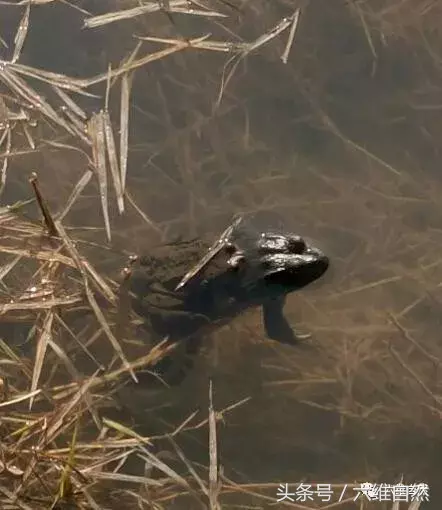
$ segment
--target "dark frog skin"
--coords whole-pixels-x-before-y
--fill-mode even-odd
[[[167,338],[169,342],[179,342],[181,354],[194,355],[198,350],[204,337],[209,333],[252,307],[261,307],[265,333],[269,338],[283,343],[297,344],[297,336],[284,316],[283,310],[287,294],[300,289],[321,277],[329,267],[329,259],[323,252],[297,234],[285,231],[278,215],[270,215],[272,222],[261,220],[258,214],[236,219],[214,245],[200,239],[175,242],[159,247],[148,255],[140,257],[132,265],[128,284],[133,310],[145,320],[145,326],[160,340]],[[177,363],[175,351],[155,366],[155,372],[169,384],[175,384],[181,381],[185,375],[187,364],[182,360]],[[196,265],[197,269],[183,282],[183,278]],[[197,265],[205,256],[208,261],[201,267]]]

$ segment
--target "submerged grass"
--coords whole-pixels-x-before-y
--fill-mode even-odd
[[[60,168],[60,175],[50,175],[51,186],[31,175],[33,201],[0,208],[0,353],[0,507],[6,510],[142,508],[235,508],[246,504],[261,509],[274,504],[279,483],[237,483],[223,472],[220,459],[223,446],[219,427],[233,410],[250,409],[251,437],[254,429],[269,429],[275,407],[253,406],[250,396],[238,398],[220,410],[215,408],[212,380],[209,384],[207,409],[193,412],[170,433],[142,435],[127,422],[107,417],[117,391],[173,348],[163,344],[151,349],[146,346],[132,354],[131,313],[117,284],[85,254],[88,245],[68,223],[81,201],[92,196],[92,210],[101,212],[106,239],[135,248],[145,247],[135,228],[113,227],[132,212],[141,223],[140,229],[163,239],[183,225],[196,234],[198,221],[221,224],[233,212],[275,209],[292,212],[299,222],[340,239],[350,239],[351,250],[334,258],[346,267],[336,278],[334,289],[300,304],[306,324],[318,336],[317,350],[306,354],[283,350],[267,353],[262,389],[284,392],[284,397],[298,412],[277,426],[284,437],[296,436],[303,424],[301,415],[317,412],[317,421],[338,418],[337,435],[349,437],[362,431],[364,446],[369,435],[385,440],[386,424],[403,434],[415,430],[430,444],[441,416],[442,387],[437,376],[442,352],[422,331],[415,332],[411,318],[438,303],[439,257],[423,257],[422,252],[438,253],[439,239],[424,242],[415,230],[403,231],[402,216],[419,222],[414,207],[424,201],[430,213],[437,212],[441,187],[436,180],[415,183],[406,167],[370,150],[359,130],[347,136],[345,108],[356,109],[350,98],[344,107],[329,97],[326,87],[340,67],[312,53],[317,34],[306,33],[310,13],[332,27],[315,2],[294,2],[283,16],[263,17],[257,28],[245,15],[233,26],[245,27],[245,36],[238,35],[225,21],[239,9],[227,2],[123,2],[103,15],[82,11],[85,32],[117,26],[125,20],[139,21],[144,33],[134,35],[130,49],[122,48],[119,63],[80,78],[22,63],[36,10],[59,4],[43,1],[2,3],[21,10],[9,58],[0,62],[1,193],[14,181],[18,158],[52,149],[78,153],[83,159],[79,174]],[[233,78],[242,73],[250,54],[271,52],[272,47],[286,67],[305,115],[288,127],[276,126],[277,138],[291,135],[294,123],[311,133],[314,128],[343,146],[349,164],[363,164],[367,172],[324,173],[300,161],[315,185],[311,190],[305,180],[277,168],[284,155],[273,155],[253,137],[248,106]],[[438,2],[369,2],[344,3],[354,30],[360,31],[374,67],[390,43],[398,52],[397,34],[401,34],[403,44],[428,42],[404,9],[410,7],[422,24],[441,9]],[[205,52],[228,55],[219,85],[204,73],[204,85],[211,88],[212,96],[201,108],[199,102],[205,90],[193,75],[192,57]],[[207,466],[191,461],[177,443],[181,433],[207,429]],[[232,150],[253,160],[258,168],[265,154],[271,169],[236,173],[224,140],[231,140]],[[282,508],[370,508],[350,499],[325,504],[287,500],[279,503]],[[153,111],[145,108],[136,81],[159,72],[165,76],[156,82]],[[171,84],[180,91],[180,101],[191,101],[184,126],[177,128],[169,98]],[[283,108],[293,108],[292,100],[278,103],[281,84],[271,72],[255,81]],[[136,184],[147,177],[129,169],[128,159],[138,151],[147,153],[142,170],[150,169],[148,190]],[[133,117],[141,114],[150,126],[139,145],[131,144]],[[411,297],[390,311],[372,305],[390,292]],[[236,112],[244,125],[225,136],[224,119]],[[144,211],[164,206],[167,198],[171,211],[154,220]],[[357,468],[348,484],[363,475],[379,478],[381,470]],[[169,76],[160,65],[169,56],[182,71]],[[369,97],[356,104],[366,120],[374,108]],[[324,445],[310,445],[308,433],[300,441],[311,457]],[[383,508],[418,510],[419,504],[385,503]],[[422,129],[433,142],[440,125],[429,122]],[[52,196],[62,195],[71,182],[76,182],[53,213]],[[160,447],[165,441],[175,460],[164,459]],[[44,224],[31,220],[35,203]],[[354,299],[360,296],[363,312],[354,313]],[[351,210],[358,226],[345,223]],[[194,24],[201,19],[213,23],[208,27]],[[39,177],[48,174],[44,168],[37,168]],[[439,237],[441,224],[432,232]],[[391,233],[401,232],[399,242]],[[330,226],[331,216],[339,226]],[[111,252],[102,245],[100,253]]]

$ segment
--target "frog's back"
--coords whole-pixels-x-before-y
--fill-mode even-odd
[[[194,264],[198,261],[205,249],[207,249],[208,243],[199,238],[197,239],[176,241],[155,247],[147,254],[137,258],[131,269],[130,283],[131,291],[137,296],[142,297],[146,291],[153,285],[157,284],[161,285],[166,289],[171,288],[171,293],[189,268],[189,264]]]
[[[153,334],[162,337],[168,336],[175,340],[200,332],[201,328],[208,329],[212,322],[224,315],[225,301],[229,299],[226,276],[223,285],[217,279],[226,269],[226,263],[220,256],[214,260],[195,277],[190,280],[181,288],[176,288],[191,267],[198,263],[209,247],[209,243],[203,239],[180,241],[161,246],[154,250],[148,255],[141,257],[133,264],[130,279],[130,290],[132,297],[132,305],[135,312],[146,320],[145,325]]]

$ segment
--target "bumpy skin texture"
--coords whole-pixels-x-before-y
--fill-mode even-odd
[[[134,263],[129,281],[129,287],[135,312],[146,320],[146,327],[161,339],[167,336],[172,343],[179,340],[185,345],[184,350],[192,355],[197,351],[204,336],[250,307],[262,307],[264,329],[268,337],[284,343],[296,343],[296,335],[282,314],[286,295],[307,285],[322,276],[329,266],[329,260],[326,255],[297,235],[284,231],[281,226],[261,228],[254,225],[253,217],[243,221],[234,229],[225,245],[213,260],[179,290],[175,290],[182,277],[208,250],[209,244],[200,239],[169,244],[156,250],[148,256],[141,257]],[[184,376],[184,372],[178,376],[166,377],[171,359],[165,359],[156,369],[171,384],[179,382]]]

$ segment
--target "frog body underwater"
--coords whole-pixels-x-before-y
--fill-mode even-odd
[[[129,281],[129,289],[133,310],[145,320],[145,326],[160,340],[167,337],[169,342],[179,342],[188,356],[193,357],[198,350],[204,337],[216,328],[235,318],[249,308],[261,307],[264,329],[269,338],[283,343],[296,344],[298,338],[284,316],[283,310],[287,294],[300,289],[321,277],[329,266],[329,259],[323,252],[298,235],[285,231],[278,216],[271,225],[257,221],[259,214],[236,219],[212,246],[201,239],[171,243],[158,248],[148,255],[138,258],[132,265]],[[186,370],[184,366],[173,375],[171,368],[174,352],[153,367],[169,384],[177,384],[184,378]]]

